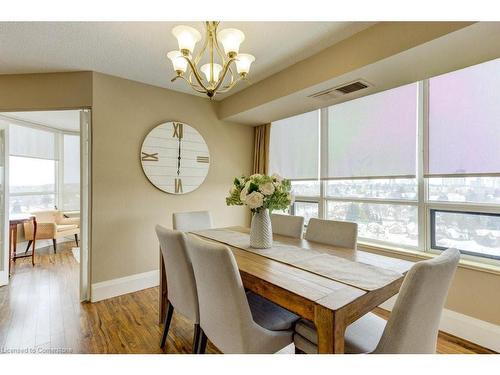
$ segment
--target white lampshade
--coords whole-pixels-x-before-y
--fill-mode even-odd
[[[197,30],[192,27],[188,26],[181,25],[173,28],[172,33],[177,39],[179,47],[179,50],[186,50],[193,54],[196,43],[201,40],[201,34]]]
[[[208,82],[212,82],[210,81],[216,82],[218,81],[220,73],[222,70],[222,66],[218,64],[213,64],[213,80],[210,79],[210,68],[211,64],[204,64],[200,69],[204,74]]]
[[[167,55],[167,56],[172,62],[175,71],[184,73],[187,69],[187,63],[186,59],[183,58],[181,53],[182,52],[174,50],[176,51],[170,51]]]
[[[250,69],[251,64],[255,61],[255,57],[253,55],[241,53],[240,55],[239,53],[236,59],[236,64],[237,70],[239,74],[248,74]]]
[[[227,55],[233,55],[238,54],[240,45],[245,39],[244,33],[238,29],[228,28],[229,29],[224,29],[218,32],[218,40],[222,43],[224,50]]]

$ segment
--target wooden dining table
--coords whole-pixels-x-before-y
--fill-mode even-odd
[[[400,277],[374,290],[365,290],[331,278],[327,277],[233,246],[228,246],[234,254],[245,288],[314,323],[318,334],[318,353],[337,354],[344,353],[344,334],[349,325],[393,296],[398,293],[406,273],[414,263],[355,249],[347,249],[274,234],[274,240],[282,244],[313,250],[400,273]],[[168,297],[164,261],[160,250],[159,322],[163,321]],[[231,227],[226,229],[249,234],[249,228]],[[203,238],[208,241],[220,242],[211,239]]]

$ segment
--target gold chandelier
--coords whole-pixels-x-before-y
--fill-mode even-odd
[[[251,54],[239,53],[240,44],[246,39],[242,31],[232,28],[217,30],[219,22],[215,21],[205,21],[206,35],[202,47],[193,59],[193,54],[196,43],[201,40],[201,35],[195,28],[188,26],[177,26],[172,29],[173,35],[177,38],[179,49],[170,52],[166,55],[172,62],[176,75],[171,81],[173,82],[179,78],[184,79],[196,92],[205,93],[210,99],[217,93],[227,92],[241,80],[246,80],[252,63],[256,59]],[[208,55],[208,62],[198,67],[206,51]],[[220,47],[219,42],[223,45],[224,53]],[[235,65],[237,74],[233,71]]]

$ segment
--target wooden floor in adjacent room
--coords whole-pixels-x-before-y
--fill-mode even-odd
[[[157,323],[158,315],[158,289],[153,288],[110,299],[96,303],[80,303],[78,294],[79,266],[70,250],[75,243],[67,242],[59,245],[55,255],[51,246],[38,251],[35,268],[31,266],[30,258],[16,260],[9,286],[0,287],[0,353],[16,351],[41,352],[99,353],[190,353],[193,334],[193,328],[185,319],[174,313],[165,351],[159,348],[161,326]],[[440,333],[438,344],[438,353],[491,353],[491,351],[449,335]],[[209,343],[207,353],[218,353],[217,349]]]

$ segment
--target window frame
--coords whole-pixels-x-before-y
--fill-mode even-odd
[[[435,216],[437,212],[460,214],[472,215],[483,216],[489,216],[500,217],[500,213],[484,212],[470,211],[466,211],[439,209],[430,209],[430,249],[433,250],[442,251],[447,249],[446,247],[438,246],[436,243],[436,236],[435,231],[436,227],[435,222]],[[485,258],[495,260],[500,260],[500,255],[498,256],[486,254],[483,254],[471,251],[459,249],[461,254],[468,255],[474,257]]]

